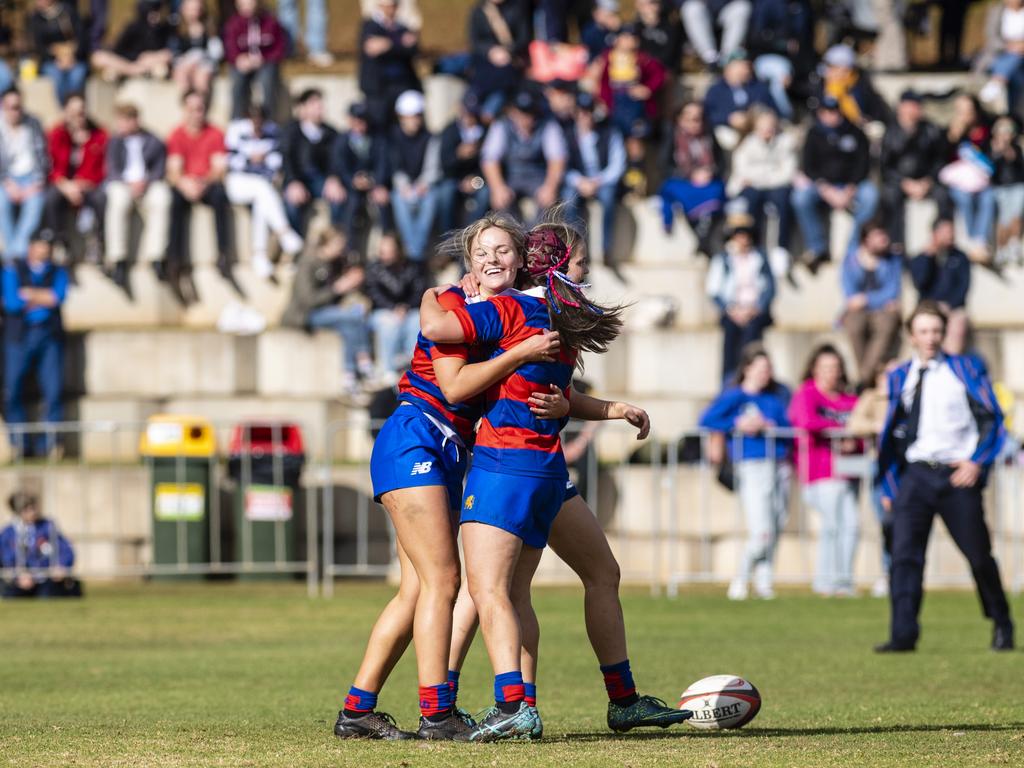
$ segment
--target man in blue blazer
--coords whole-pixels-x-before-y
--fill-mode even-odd
[[[880,439],[879,464],[883,500],[893,519],[893,553],[890,579],[891,617],[890,640],[874,649],[879,652],[914,651],[920,632],[918,617],[922,600],[925,554],[934,515],[941,516],[953,539],[970,564],[985,616],[994,622],[993,650],[1011,650],[1014,644],[1013,626],[983,513],[982,492],[987,476],[1005,441],[1003,418],[982,360],[972,356],[943,355],[941,347],[946,328],[946,316],[937,303],[925,300],[913,311],[906,325],[915,356],[891,372],[888,380],[889,402],[886,424]]]

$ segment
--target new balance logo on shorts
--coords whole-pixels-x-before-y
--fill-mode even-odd
[[[432,465],[432,461],[426,461],[422,462],[418,462],[414,463],[412,470],[410,474],[415,475],[427,474],[431,471]]]

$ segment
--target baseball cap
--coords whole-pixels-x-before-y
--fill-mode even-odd
[[[854,50],[851,46],[844,44],[838,44],[829,48],[824,55],[823,60],[826,65],[851,68],[855,66],[856,62],[856,55]]]
[[[369,113],[367,106],[364,102],[353,102],[349,108],[349,113],[350,117],[361,120],[367,120]]]
[[[729,214],[726,220],[725,229],[726,238],[730,238],[739,233],[744,233],[753,236],[755,232],[755,219],[748,213],[744,211]]]
[[[513,99],[511,106],[518,110],[532,114],[537,114],[540,106],[534,94],[529,91],[524,90],[517,93]]]
[[[55,234],[53,230],[45,226],[37,229],[32,235],[29,242],[44,242],[49,244],[53,244],[55,240]]]
[[[607,12],[618,12],[620,9],[620,4],[619,0],[597,0],[596,4],[597,8]]]
[[[899,99],[900,102],[909,101],[920,103],[922,102],[922,98],[921,94],[914,90],[908,88],[901,93]]]
[[[732,50],[726,57],[724,63],[728,64],[735,61],[745,61],[749,60],[749,56],[745,48],[739,47]]]
[[[577,87],[576,83],[560,78],[554,78],[546,86],[554,90],[569,92],[577,92]]]
[[[422,115],[424,111],[425,103],[424,95],[419,91],[413,90],[408,90],[401,93],[398,97],[395,103],[395,112],[398,116],[402,117]]]
[[[819,102],[819,109],[835,110],[839,110],[839,102],[834,96],[826,95]]]

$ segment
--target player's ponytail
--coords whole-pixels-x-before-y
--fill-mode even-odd
[[[623,306],[603,306],[588,298],[585,293],[586,284],[573,282],[566,274],[571,260],[587,247],[585,235],[574,226],[556,218],[541,222],[528,233],[526,239],[526,268],[534,284],[545,287],[552,328],[560,333],[562,345],[574,350],[603,353],[622,330]]]

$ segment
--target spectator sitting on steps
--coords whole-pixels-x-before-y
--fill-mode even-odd
[[[81,583],[68,574],[74,563],[74,553],[70,544],[53,522],[40,514],[38,498],[29,493],[17,491],[8,498],[8,504],[16,519],[0,532],[0,567],[14,571],[14,577],[4,584],[3,598],[30,597],[48,598],[55,597],[82,597]]]
[[[171,46],[174,30],[166,16],[163,0],[138,0],[136,18],[126,26],[110,50],[101,49],[94,52],[91,58],[92,67],[106,80],[113,82],[126,77],[149,77],[160,79],[167,77],[173,55]]]
[[[328,227],[314,238],[312,245],[300,259],[294,281],[290,300],[281,320],[283,326],[312,331],[323,329],[333,330],[341,337],[343,352],[342,386],[345,394],[354,395],[359,391],[358,378],[367,379],[373,374],[367,322],[368,300],[359,292],[364,283],[365,271],[357,262],[358,255],[348,250],[344,232]]]

